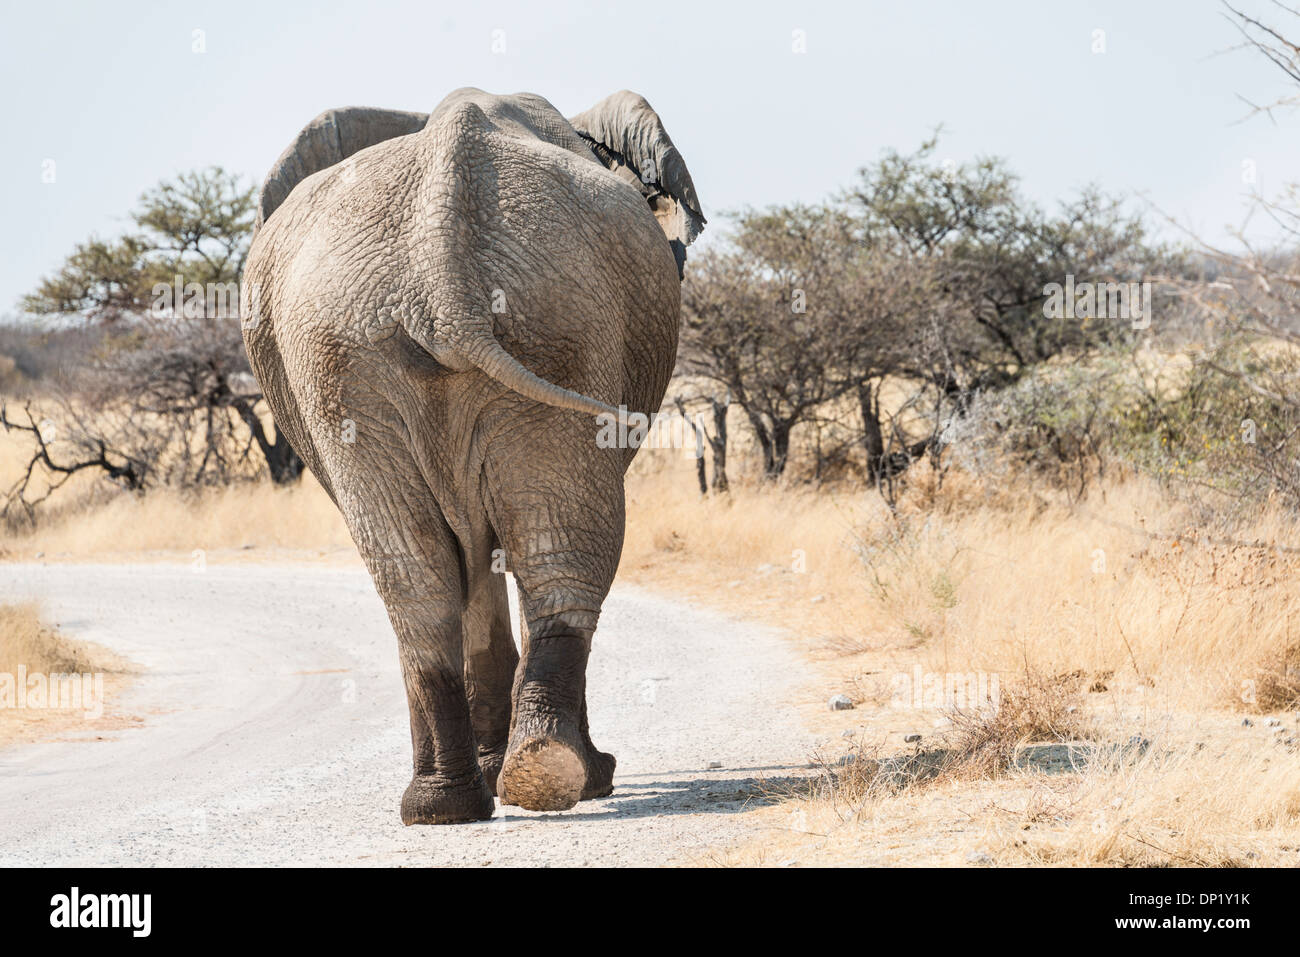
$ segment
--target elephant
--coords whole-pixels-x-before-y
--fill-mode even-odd
[[[603,422],[658,411],[675,363],[685,251],[707,223],[685,162],[649,102],[630,91],[615,93],[570,120],[534,93],[499,96],[469,87],[452,92],[429,114],[365,108],[327,110],[304,128],[275,163],[262,186],[241,291],[241,319],[248,356],[276,423],[340,510],[393,625],[409,707],[414,772],[399,805],[404,824],[444,824],[488,819],[500,803],[554,812],[612,793],[615,759],[591,743],[586,702],[586,666],[599,615],[619,563],[625,527],[624,475],[637,449],[599,440]],[[520,604],[520,642],[516,648],[508,608],[506,570],[514,576]]]

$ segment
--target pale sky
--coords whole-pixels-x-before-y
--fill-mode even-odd
[[[1050,205],[1093,181],[1109,191],[1141,196],[1217,241],[1244,215],[1242,163],[1253,160],[1258,186],[1267,195],[1300,178],[1300,113],[1247,119],[1241,96],[1260,103],[1291,92],[1282,74],[1249,51],[1221,53],[1240,39],[1216,0],[1120,0],[1116,2],[779,2],[646,4],[442,2],[193,2],[4,0],[0,21],[0,88],[8,131],[0,151],[0,316],[89,234],[115,235],[143,190],[179,172],[216,163],[258,181],[300,128],[324,108],[363,105],[429,111],[454,87],[539,92],[569,116],[622,87],[636,90],[654,105],[691,169],[706,215],[719,226],[723,209],[819,199],[850,182],[856,169],[890,147],[910,151],[939,123],[947,129],[938,156],[959,161],[990,153],[1007,157],[1031,198]],[[1240,2],[1300,38],[1300,24],[1261,0]],[[794,30],[806,35],[806,54],[791,51]],[[55,183],[41,182],[45,160],[55,160]],[[1105,53],[1092,53],[1096,30],[1104,30]],[[202,30],[206,52],[194,53],[194,30]],[[493,32],[504,38],[505,52],[493,52]]]

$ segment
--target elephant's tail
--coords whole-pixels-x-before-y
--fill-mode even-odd
[[[408,332],[440,362],[460,372],[471,365],[516,393],[548,406],[590,414],[619,416],[619,412],[610,405],[540,378],[507,352],[494,335],[492,316],[483,309],[483,292],[490,287],[462,263],[460,269],[439,268],[439,264],[460,261],[481,241],[479,224],[472,211],[497,208],[498,196],[486,184],[495,182],[498,157],[486,138],[496,127],[488,119],[478,101],[489,98],[480,91],[464,90],[449,98],[430,116],[424,136],[433,138],[421,187],[425,194],[418,202],[429,212],[423,228],[432,241],[422,246],[414,270],[425,276],[438,276],[439,281],[428,289],[428,297],[416,300],[428,305],[413,312]],[[466,171],[493,170],[490,176],[469,175]]]
[[[552,383],[536,375],[511,356],[491,333],[487,332],[474,338],[463,350],[464,358],[491,378],[521,395],[549,406],[597,415],[612,415],[617,422],[621,412],[606,403]]]

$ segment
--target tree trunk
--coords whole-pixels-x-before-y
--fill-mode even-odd
[[[705,434],[703,428],[694,420],[689,417],[684,401],[678,397],[675,401],[678,412],[686,422],[692,427],[695,441],[697,479],[701,496],[705,496],[708,492],[708,486],[706,474],[705,449]]]
[[[792,426],[790,422],[780,421],[773,424],[771,441],[772,447],[772,466],[767,477],[771,479],[776,479],[782,475],[788,459],[790,433]]]
[[[698,426],[697,428],[697,440],[699,443],[699,454],[696,461],[697,478],[701,496],[707,495],[708,491],[708,485],[706,471],[706,465],[704,454],[703,437],[698,434]]]
[[[279,485],[291,484],[299,479],[304,469],[304,463],[291,446],[282,432],[277,428],[274,442],[270,441],[259,417],[250,403],[237,399],[233,404],[244,422],[250,430],[264,457],[273,483]]]
[[[763,457],[763,473],[765,478],[773,477],[775,468],[775,459],[772,439],[769,433],[768,428],[761,415],[746,409],[746,413],[760,446]]]
[[[877,485],[883,474],[885,454],[884,441],[879,418],[879,391],[869,381],[858,385],[858,395],[863,427],[863,441],[866,458],[868,479]]]
[[[278,485],[291,484],[299,479],[306,465],[283,435],[277,431],[276,442],[262,447],[273,482]]]
[[[712,407],[714,431],[712,435],[707,435],[712,455],[713,465],[712,488],[715,492],[728,492],[729,486],[726,470],[727,446],[727,414],[730,401],[729,393],[723,402],[713,398],[709,399]]]

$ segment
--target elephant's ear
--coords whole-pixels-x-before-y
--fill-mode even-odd
[[[684,258],[684,247],[694,241],[706,223],[690,174],[682,157],[665,130],[659,117],[644,97],[627,90],[609,96],[588,110],[569,120],[575,130],[591,143],[593,152],[608,167],[638,181],[670,241],[676,240],[682,247],[680,258]]]
[[[357,107],[329,110],[319,115],[300,131],[295,139],[275,163],[262,186],[254,229],[259,228],[287,198],[297,184],[311,175],[336,164],[365,148],[395,137],[419,132],[428,120],[427,114]]]

